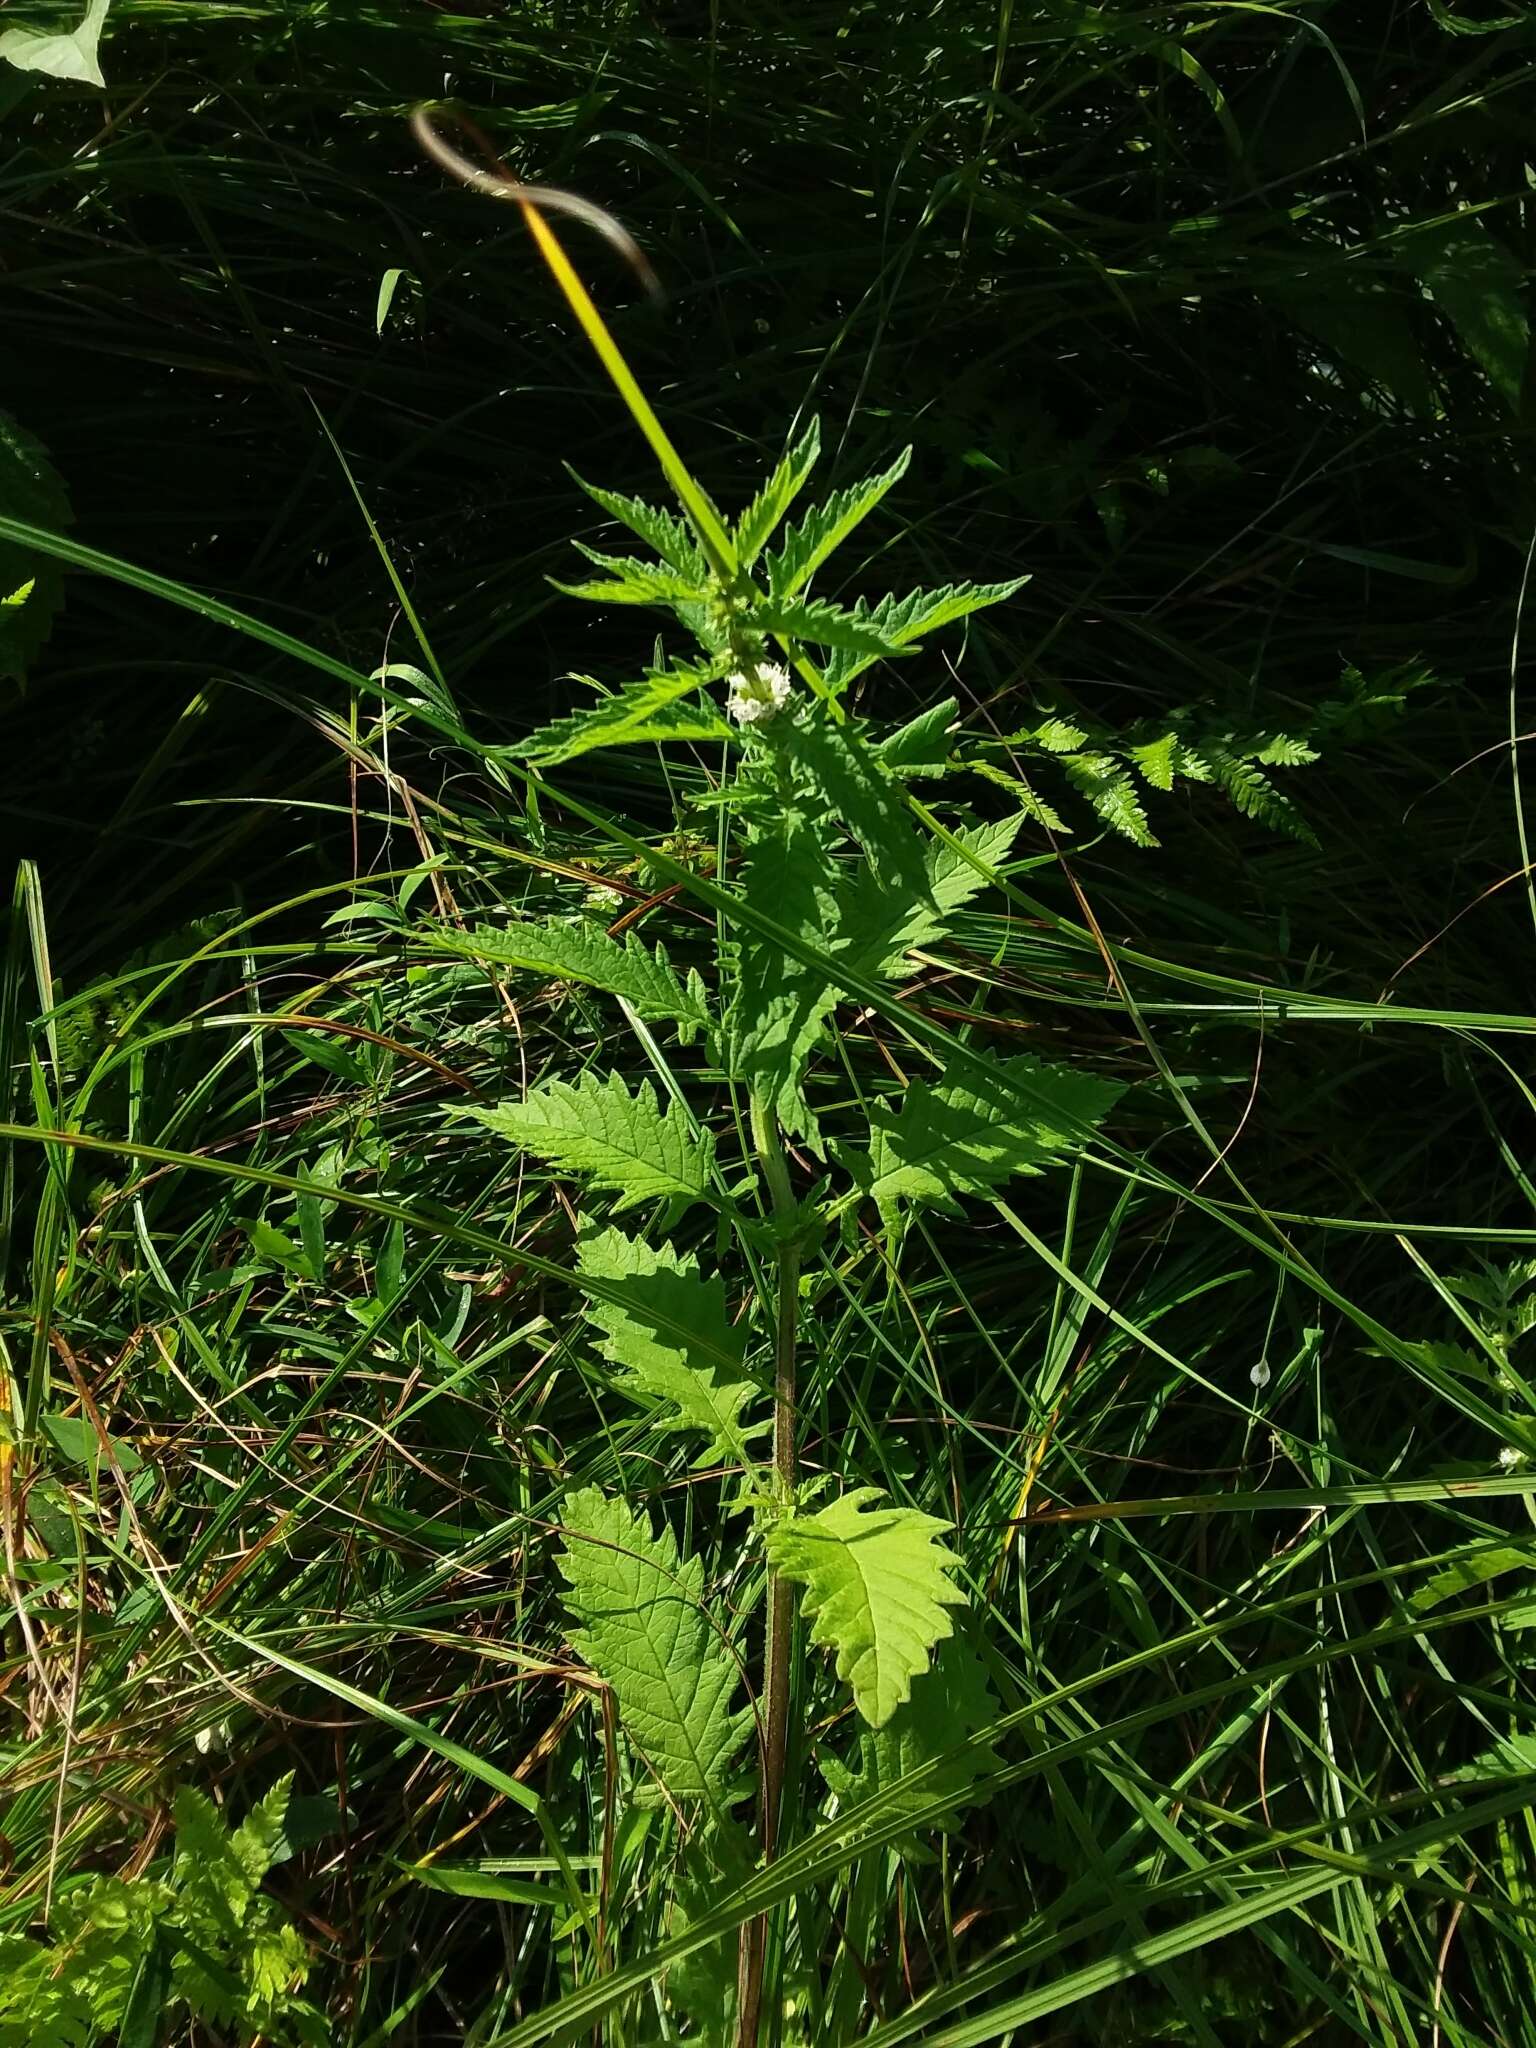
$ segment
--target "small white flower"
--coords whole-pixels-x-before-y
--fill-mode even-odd
[[[1498,1460],[1500,1467],[1507,1472],[1513,1471],[1524,1462],[1524,1453],[1514,1445],[1505,1445],[1500,1450]]]
[[[727,712],[738,725],[747,726],[771,720],[783,707],[790,696],[791,682],[788,672],[779,664],[760,661],[747,670],[734,672],[728,679]]]

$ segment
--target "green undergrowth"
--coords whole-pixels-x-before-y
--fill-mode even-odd
[[[1530,29],[1519,13],[1444,6],[521,10],[517,16],[115,2],[98,46],[104,89],[4,66],[8,381],[0,430],[0,672],[18,854],[0,993],[3,1653],[0,1657],[0,2044],[561,2042],[1514,2043],[1536,2039],[1536,1810],[1532,1110],[1520,611],[1527,556]],[[412,156],[403,115],[445,72],[521,173],[592,193],[637,231],[671,296],[652,308],[601,244],[555,223],[665,430],[636,434],[510,209],[462,193]]]

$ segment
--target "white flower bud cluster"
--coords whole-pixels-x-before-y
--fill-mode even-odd
[[[738,725],[745,726],[764,723],[776,716],[788,700],[791,692],[791,680],[786,669],[777,663],[759,662],[747,670],[734,672],[728,679],[727,712]]]

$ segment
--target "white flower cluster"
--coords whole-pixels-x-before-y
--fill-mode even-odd
[[[745,726],[762,723],[772,719],[783,707],[790,696],[791,682],[788,672],[779,664],[760,661],[747,670],[734,672],[728,679],[727,712],[738,725]]]

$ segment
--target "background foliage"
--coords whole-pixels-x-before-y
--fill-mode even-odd
[[[570,535],[606,539],[565,463],[609,487],[649,489],[647,459],[536,265],[518,221],[451,188],[410,149],[403,116],[424,93],[456,95],[524,173],[590,193],[633,228],[667,287],[657,308],[597,243],[579,254],[645,387],[712,494],[735,506],[813,410],[834,484],[915,452],[839,595],[1032,576],[962,641],[880,676],[882,717],[958,697],[981,809],[1000,776],[1046,807],[1014,851],[1037,916],[988,898],[910,989],[934,1017],[1124,1082],[1116,1145],[912,1234],[893,1272],[870,1236],[837,1247],[808,1390],[813,1459],[955,1522],[980,1623],[968,1648],[1007,1787],[888,1857],[837,1836],[838,1776],[901,1769],[843,1723],[803,1723],[784,2038],[1095,2041],[1530,2038],[1530,1302],[1529,886],[1513,735],[1524,735],[1517,621],[1530,541],[1533,23],[1490,4],[970,5],[232,6],[115,0],[100,47],[105,90],[0,68],[0,285],[8,441],[0,513],[56,528],[64,509],[26,452],[39,442],[68,495],[74,538],[320,649],[331,672],[125,579],[71,572],[49,642],[3,690],[5,810],[20,868],[1,1021],[11,1124],[70,1131],[101,1149],[14,1142],[2,1190],[6,1345],[25,1441],[7,1455],[5,1933],[37,1937],[93,1878],[165,1873],[185,1787],[243,1816],[291,1770],[290,1847],[261,1894],[312,1952],[306,1993],[345,2042],[539,2039],[561,1996],[648,1961],[688,1907],[688,1874],[657,1817],[610,1804],[603,1719],[565,1635],[550,1528],[561,1495],[653,1465],[656,1508],[704,1548],[716,1597],[739,1608],[729,1527],[694,1527],[687,1456],[625,1406],[547,1269],[570,1261],[569,1194],[446,1109],[614,1059],[612,1016],[569,985],[430,955],[422,917],[615,916],[652,900],[662,879],[571,810],[512,795],[499,752],[648,655],[650,626],[562,598]],[[697,779],[598,754],[563,786],[705,872],[716,842]],[[716,946],[684,897],[646,915],[682,973]],[[853,1087],[887,1073],[877,1022],[848,1009],[838,1043]],[[576,1938],[551,1835],[600,1910],[596,1946]],[[387,663],[419,714],[383,727],[363,679]],[[46,565],[1,541],[0,597]],[[673,2025],[642,1995],[615,2040]]]

